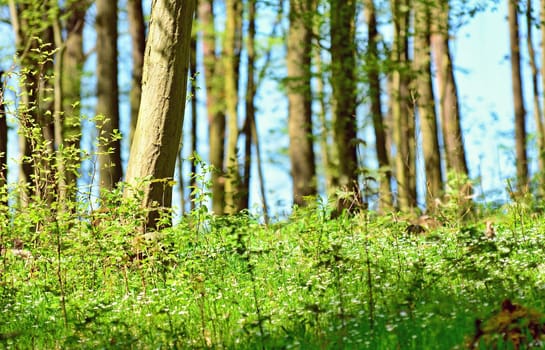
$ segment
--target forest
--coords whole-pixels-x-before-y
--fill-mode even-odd
[[[545,349],[545,0],[0,0],[0,209],[0,346],[10,349]],[[485,65],[504,67],[509,79],[494,70],[491,81],[483,71],[465,69],[466,62],[486,60]],[[492,158],[495,185],[485,174],[483,157]],[[486,89],[459,84],[470,76],[485,83]],[[473,53],[457,49],[463,40],[476,42]],[[490,58],[488,49],[505,44],[503,56]],[[496,103],[485,104],[483,96],[493,94],[501,87],[508,93],[495,95]],[[493,28],[488,24],[493,15],[501,19]],[[504,133],[495,135],[501,116]],[[493,134],[475,140],[475,132]]]

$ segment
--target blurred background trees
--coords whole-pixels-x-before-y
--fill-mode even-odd
[[[258,202],[262,212],[267,213],[266,188],[292,193],[292,203],[302,207],[314,202],[313,196],[328,196],[338,211],[369,207],[383,212],[425,210],[431,211],[443,201],[449,180],[459,184],[461,194],[470,203],[478,192],[469,179],[480,180],[469,169],[466,140],[462,126],[463,111],[451,49],[461,22],[471,21],[473,15],[502,5],[498,1],[350,0],[198,0],[195,9],[184,9],[185,22],[194,18],[191,44],[187,49],[189,81],[178,79],[176,83],[190,92],[175,108],[191,110],[191,118],[176,117],[177,123],[162,123],[164,129],[175,128],[185,136],[181,145],[158,148],[178,156],[178,196],[194,199],[196,187],[210,192],[210,209],[217,214],[241,212]],[[148,110],[160,93],[144,98],[142,88],[145,57],[151,2],[135,0],[108,1],[104,0],[10,0],[0,2],[3,35],[10,38],[16,50],[1,46],[4,80],[13,87],[3,95],[6,113],[0,113],[0,183],[15,175],[24,190],[17,192],[20,206],[33,197],[50,202],[76,200],[77,188],[94,184],[109,192],[123,179],[124,169],[155,155],[135,151],[141,143],[165,143],[151,132],[137,137],[136,125],[147,107],[148,118],[158,118],[158,110]],[[543,172],[544,50],[543,1],[504,0],[509,31],[513,97],[514,136],[517,194],[543,193],[544,182],[530,180]],[[529,147],[524,83],[531,84],[533,119],[536,129],[537,150]],[[285,158],[292,183],[276,182],[267,175],[271,159]],[[532,75],[530,81],[523,81],[521,47],[527,48]],[[155,170],[146,173],[172,187],[174,171]],[[9,154],[6,145],[19,137],[18,154]],[[168,80],[168,68],[146,79]],[[271,134],[264,134],[260,124],[276,125]],[[180,49],[173,44],[164,46],[164,55]],[[278,105],[270,96],[272,90],[285,100]],[[522,47],[521,22],[528,42]],[[197,166],[193,159],[203,159],[208,166]],[[170,14],[179,2],[174,1],[166,10]],[[539,160],[537,168],[531,166],[532,156]],[[17,159],[18,170],[6,159]],[[157,35],[165,38],[173,34],[161,31]],[[164,98],[183,98],[180,94]]]

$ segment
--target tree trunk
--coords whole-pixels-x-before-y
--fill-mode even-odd
[[[331,135],[331,129],[327,117],[327,113],[328,109],[326,99],[326,93],[324,89],[326,77],[324,75],[324,69],[321,57],[320,47],[316,47],[314,54],[314,64],[316,68],[316,73],[317,77],[315,94],[320,108],[317,114],[319,125],[319,133],[317,136],[319,140],[321,161],[323,168],[325,183],[325,188],[327,196],[334,196],[335,191],[333,175],[334,176],[335,167],[332,161],[332,151],[330,143]]]
[[[3,186],[7,185],[7,152],[8,138],[7,117],[5,111],[5,106],[3,97],[4,95],[4,71],[0,71],[0,205],[7,205],[7,198],[3,197],[4,193]]]
[[[248,8],[248,23],[247,46],[247,54],[248,58],[247,67],[247,78],[245,102],[245,108],[246,114],[243,128],[244,140],[244,157],[243,172],[241,178],[241,184],[239,190],[239,197],[238,212],[249,208],[252,155],[253,135],[252,128],[255,121],[255,116],[256,112],[255,107],[256,86],[255,81],[255,62],[256,58],[255,49],[256,21],[256,0],[249,0],[247,4]]]
[[[356,86],[355,7],[355,0],[330,0],[330,13],[331,19],[330,26],[332,66],[331,64],[332,106],[334,137],[335,146],[337,150],[338,162],[337,172],[334,181],[339,189],[352,193],[350,198],[338,198],[336,211],[340,212],[345,209],[353,209],[361,205],[361,195],[358,184],[358,169],[357,146],[358,148],[356,109],[357,105]]]
[[[440,112],[446,159],[447,170],[458,175],[468,176],[468,169],[465,157],[465,147],[463,141],[460,123],[459,104],[455,79],[453,71],[449,46],[449,8],[448,1],[437,0],[432,8],[432,29],[431,42],[434,61],[437,68],[437,79],[439,94],[440,108]]]
[[[392,118],[394,138],[396,149],[395,161],[396,165],[396,174],[398,197],[398,205],[399,209],[406,211],[416,207],[415,168],[415,145],[414,114],[409,104],[409,89],[410,79],[408,71],[409,65],[408,51],[409,5],[408,0],[391,0],[391,6],[394,20],[394,40],[392,52],[392,59],[394,63],[394,70],[392,74],[392,102]]]
[[[84,61],[83,42],[83,30],[85,22],[85,15],[89,5],[88,0],[81,0],[72,3],[68,9],[69,15],[67,19],[65,28],[66,32],[65,46],[62,55],[61,79],[62,91],[62,124],[61,137],[66,156],[63,157],[64,179],[66,190],[66,198],[69,200],[75,199],[76,188],[79,169],[81,163],[80,148],[81,126],[80,118],[81,82]]]
[[[54,168],[53,164],[54,126],[52,113],[45,113],[52,110],[54,99],[51,95],[52,87],[51,80],[53,69],[53,58],[55,50],[52,27],[53,19],[49,18],[53,13],[48,2],[38,3],[20,4],[10,1],[9,6],[15,38],[18,59],[21,66],[20,80],[21,88],[21,99],[18,110],[20,138],[19,148],[22,155],[21,168],[19,172],[20,183],[28,186],[29,191],[23,191],[20,200],[22,205],[27,205],[30,197],[52,203],[56,192]]]
[[[545,0],[540,0],[540,22],[542,25],[540,26],[541,30],[541,85],[543,90],[543,94],[545,94],[545,24]],[[545,125],[543,128],[543,148],[540,149],[540,154],[544,159],[544,164],[545,162]],[[544,165],[543,174],[543,178],[540,184],[541,191],[545,194],[545,164]],[[545,118],[545,97],[543,100],[542,113],[544,113],[540,117],[542,126]]]
[[[312,22],[310,18],[312,9],[310,0],[291,0],[289,19],[290,23],[287,44],[287,74],[286,85],[289,106],[288,115],[288,124],[290,144],[289,153],[291,164],[291,173],[293,180],[293,204],[301,206],[306,205],[305,197],[317,194],[315,160],[313,146],[312,120],[311,71],[311,34]]]
[[[437,119],[435,109],[435,99],[433,91],[431,73],[430,20],[430,9],[428,4],[417,1],[415,4],[415,15],[414,56],[415,82],[417,94],[416,99],[422,137],[422,147],[424,159],[426,180],[426,201],[428,210],[432,210],[436,199],[441,196],[442,188],[442,175],[440,153],[437,130]]]
[[[96,42],[97,62],[97,103],[96,107],[98,136],[99,134],[98,157],[100,180],[100,188],[106,190],[112,190],[122,178],[122,172],[120,140],[116,135],[119,129],[119,118],[118,87],[117,78],[118,74],[117,63],[117,0],[96,0],[96,24],[97,38]]]
[[[238,124],[238,77],[239,47],[237,47],[240,39],[239,32],[242,10],[242,2],[235,0],[226,0],[226,23],[224,44],[223,51],[224,73],[224,84],[227,118],[227,145],[225,165],[226,165],[225,188],[225,207],[224,212],[228,214],[236,213],[238,208],[238,191],[241,179],[240,174],[237,147],[239,137]]]
[[[225,200],[224,181],[225,179],[223,175],[224,161],[226,124],[225,107],[225,100],[223,94],[223,64],[217,56],[215,52],[216,46],[216,41],[214,25],[214,17],[213,0],[199,0],[199,18],[203,33],[202,45],[203,55],[204,74],[206,82],[206,92],[207,98],[206,102],[209,127],[209,160],[210,164],[213,169],[211,174],[212,190],[212,210],[215,214],[220,215],[224,214]]]
[[[527,0],[526,15],[526,19],[527,45],[529,61],[531,70],[533,98],[533,109],[534,119],[536,126],[537,139],[538,157],[538,177],[540,181],[539,184],[543,183],[545,172],[545,129],[543,119],[543,111],[540,104],[540,98],[538,78],[539,74],[536,62],[536,55],[534,45],[532,32],[534,24],[532,4],[532,0]],[[541,196],[545,195],[545,189],[542,185],[538,190]],[[545,37],[541,40],[545,42]],[[542,28],[545,24],[543,21]]]
[[[149,35],[147,40],[143,74],[142,99],[138,121],[134,136],[127,171],[127,188],[125,192],[126,197],[134,195],[134,188],[140,179],[152,177],[152,181],[145,182],[139,190],[143,191],[142,205],[150,210],[147,223],[148,227],[156,227],[161,210],[170,210],[172,198],[172,182],[177,154],[180,144],[186,99],[187,79],[189,64],[191,33],[193,18],[196,6],[196,0],[173,1],[167,0],[154,0],[152,7]]]
[[[197,122],[198,118],[197,81],[196,80],[198,75],[197,66],[197,39],[194,32],[191,39],[190,73],[192,78],[191,87],[191,153],[190,159],[196,154],[198,154],[198,126]],[[197,174],[197,163],[192,160],[190,167],[191,181],[190,186],[193,190],[198,186],[196,174]],[[191,190],[190,193],[190,209],[193,210],[196,208],[196,204],[195,191]],[[180,180],[184,180],[182,178],[183,174],[180,172]],[[181,188],[183,188],[183,181],[180,181]],[[183,163],[183,158],[180,157],[179,161]],[[184,197],[183,190],[180,196]],[[182,168],[180,163],[180,169]]]
[[[510,56],[512,79],[512,86],[514,107],[515,123],[515,142],[516,158],[517,180],[517,190],[519,194],[523,194],[527,192],[528,180],[528,166],[526,150],[526,129],[524,100],[523,96],[520,58],[520,44],[517,5],[518,1],[514,0],[507,0],[508,4],[508,17],[510,37]]]
[[[145,25],[142,4],[142,0],[128,0],[127,5],[129,28],[131,39],[132,66],[130,99],[130,113],[131,119],[129,141],[131,145],[138,117],[138,112],[140,105],[142,89],[141,83],[142,79],[142,72],[145,49]]]
[[[380,69],[379,64],[378,41],[379,33],[377,28],[377,24],[374,0],[366,0],[365,4],[368,33],[368,42],[366,59],[368,68],[367,72],[369,84],[370,106],[374,128],[376,152],[379,168],[379,205],[378,210],[381,212],[386,212],[393,209],[391,185],[391,169],[388,155],[386,147],[386,136],[381,103]]]
[[[541,28],[541,85],[545,95],[545,24],[545,0],[541,0],[540,5],[540,23],[542,23]],[[545,118],[545,97],[543,100],[543,105],[542,109],[544,120]],[[545,193],[545,181],[543,181],[542,186]],[[545,143],[544,148],[541,150],[542,154],[545,153]],[[545,142],[545,129],[543,137]],[[545,159],[545,154],[544,157]]]

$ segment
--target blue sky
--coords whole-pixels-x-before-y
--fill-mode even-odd
[[[515,160],[513,136],[514,119],[510,64],[508,56],[509,48],[509,35],[506,17],[506,1],[501,1],[496,11],[489,11],[479,14],[457,33],[451,47],[454,57],[458,87],[462,108],[462,124],[468,160],[472,178],[482,176],[482,182],[485,192],[504,189],[508,178],[514,176],[515,171],[514,164]],[[524,22],[520,21],[523,64],[523,78],[527,115],[527,131],[533,134],[535,130],[531,100],[531,82],[529,74],[528,59],[525,43],[526,34]],[[531,169],[535,171],[536,163],[536,154],[535,143],[529,143],[528,151],[532,160]],[[501,191],[497,196],[490,196],[490,199],[507,199],[505,191]],[[534,33],[534,46],[541,43],[540,37]],[[539,8],[536,1],[535,8]]]

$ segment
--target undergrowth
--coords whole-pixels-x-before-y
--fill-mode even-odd
[[[442,227],[416,235],[406,233],[407,223],[394,217],[364,213],[331,220],[326,207],[295,210],[289,219],[266,226],[250,214],[222,217],[211,216],[201,207],[188,215],[176,226],[159,232],[137,233],[142,219],[133,203],[118,203],[107,212],[88,214],[77,210],[62,221],[49,219],[43,206],[3,214],[1,218],[0,297],[0,343],[6,349],[82,349],[109,348],[158,349],[216,348],[235,349],[443,349],[462,348],[475,331],[475,320],[491,313],[506,297],[538,310],[545,310],[545,253],[542,217],[518,206],[507,207],[495,221],[495,237],[485,237],[485,221],[466,223],[444,221]]]

